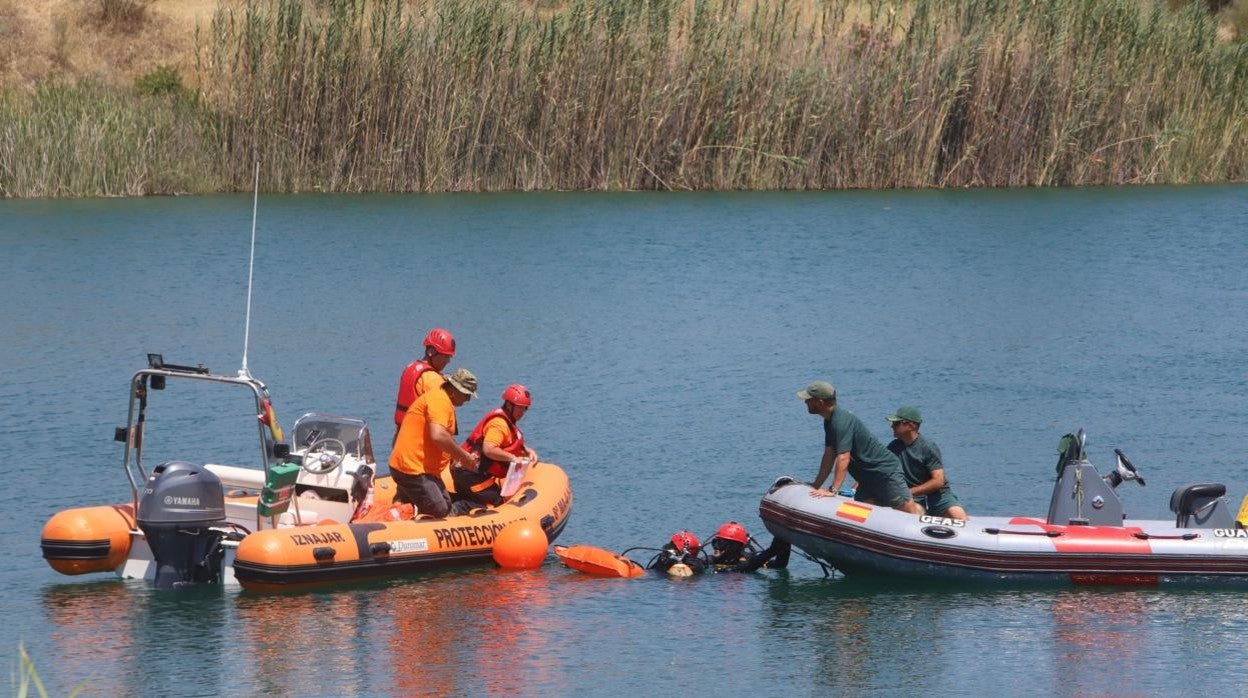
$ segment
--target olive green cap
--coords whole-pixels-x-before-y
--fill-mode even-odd
[[[836,391],[833,385],[825,381],[815,381],[808,386],[805,390],[799,391],[796,394],[799,399],[806,400],[814,398],[821,399],[834,399],[836,396]]]
[[[908,421],[917,424],[921,424],[922,420],[922,416],[920,411],[917,407],[909,406],[905,406],[899,408],[892,414],[887,417],[888,421],[893,422]]]

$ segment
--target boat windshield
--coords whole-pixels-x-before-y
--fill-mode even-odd
[[[294,425],[292,448],[299,452],[305,450],[321,439],[335,439],[343,443],[347,454],[352,455],[367,463],[375,463],[370,433],[366,423],[359,419],[315,413],[308,413],[299,418]]]

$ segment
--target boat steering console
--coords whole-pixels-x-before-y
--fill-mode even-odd
[[[347,448],[341,440],[334,438],[326,437],[315,441],[303,453],[301,459],[301,468],[308,473],[315,475],[323,475],[331,472],[341,465],[347,453]]]
[[[1120,449],[1113,449],[1117,459],[1114,470],[1102,477],[1085,455],[1086,433],[1081,429],[1076,434],[1065,434],[1059,445],[1058,479],[1054,487],[1047,519],[1050,525],[1122,526],[1125,513],[1116,492],[1117,485],[1134,480],[1144,487],[1145,481],[1138,469]],[[1225,497],[1225,485],[1217,483],[1196,483],[1178,486],[1171,495],[1170,508],[1176,516],[1175,528],[1212,528],[1233,529],[1238,526]]]

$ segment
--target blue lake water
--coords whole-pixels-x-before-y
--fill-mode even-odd
[[[560,542],[608,547],[657,546],[682,527],[707,537],[728,518],[768,541],[757,513],[759,497],[779,474],[814,478],[822,445],[822,429],[793,393],[816,378],[836,383],[842,403],[885,438],[885,415],[904,403],[923,408],[925,434],[941,446],[952,485],[971,513],[1044,515],[1061,434],[1084,426],[1092,460],[1106,466],[1118,446],[1140,467],[1150,485],[1121,490],[1131,518],[1166,518],[1171,489],[1186,482],[1225,482],[1234,509],[1248,491],[1248,467],[1239,421],[1247,411],[1248,186],[1174,188],[902,192],[261,197],[248,367],[270,386],[283,424],[312,409],[365,418],[373,425],[380,460],[387,458],[396,378],[432,325],[451,328],[460,343],[455,361],[480,377],[483,398],[460,411],[469,429],[511,381],[529,385],[536,403],[522,424],[533,446],[570,473],[576,504]],[[159,594],[140,582],[59,576],[39,558],[39,528],[58,509],[130,499],[113,428],[125,422],[127,381],[149,353],[231,374],[241,364],[252,201],[247,195],[164,199],[0,202],[0,435],[9,452],[0,504],[9,524],[0,533],[9,560],[0,570],[0,648],[14,665],[21,642],[54,695],[82,686],[86,695],[608,694],[709,689],[729,694],[995,693],[1124,694],[1243,691],[1237,667],[1248,648],[1248,616],[1241,593],[1126,589],[992,590],[825,578],[819,566],[797,557],[789,570],[688,579],[597,580],[549,562],[538,572],[503,572],[487,566],[311,592],[268,596],[216,589]],[[240,393],[162,392],[152,406],[147,463],[165,458],[254,460],[254,414]]]

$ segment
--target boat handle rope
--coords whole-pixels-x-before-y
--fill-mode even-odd
[[[1138,532],[1133,534],[1135,538],[1143,540],[1157,539],[1164,540],[1193,540],[1199,538],[1199,533],[1187,533],[1179,535],[1162,535],[1150,534],[1143,532]]]
[[[991,535],[1001,535],[1005,534],[1014,535],[1035,535],[1053,538],[1063,535],[1060,531],[1024,531],[1004,530],[996,528],[985,528],[984,533]]]

